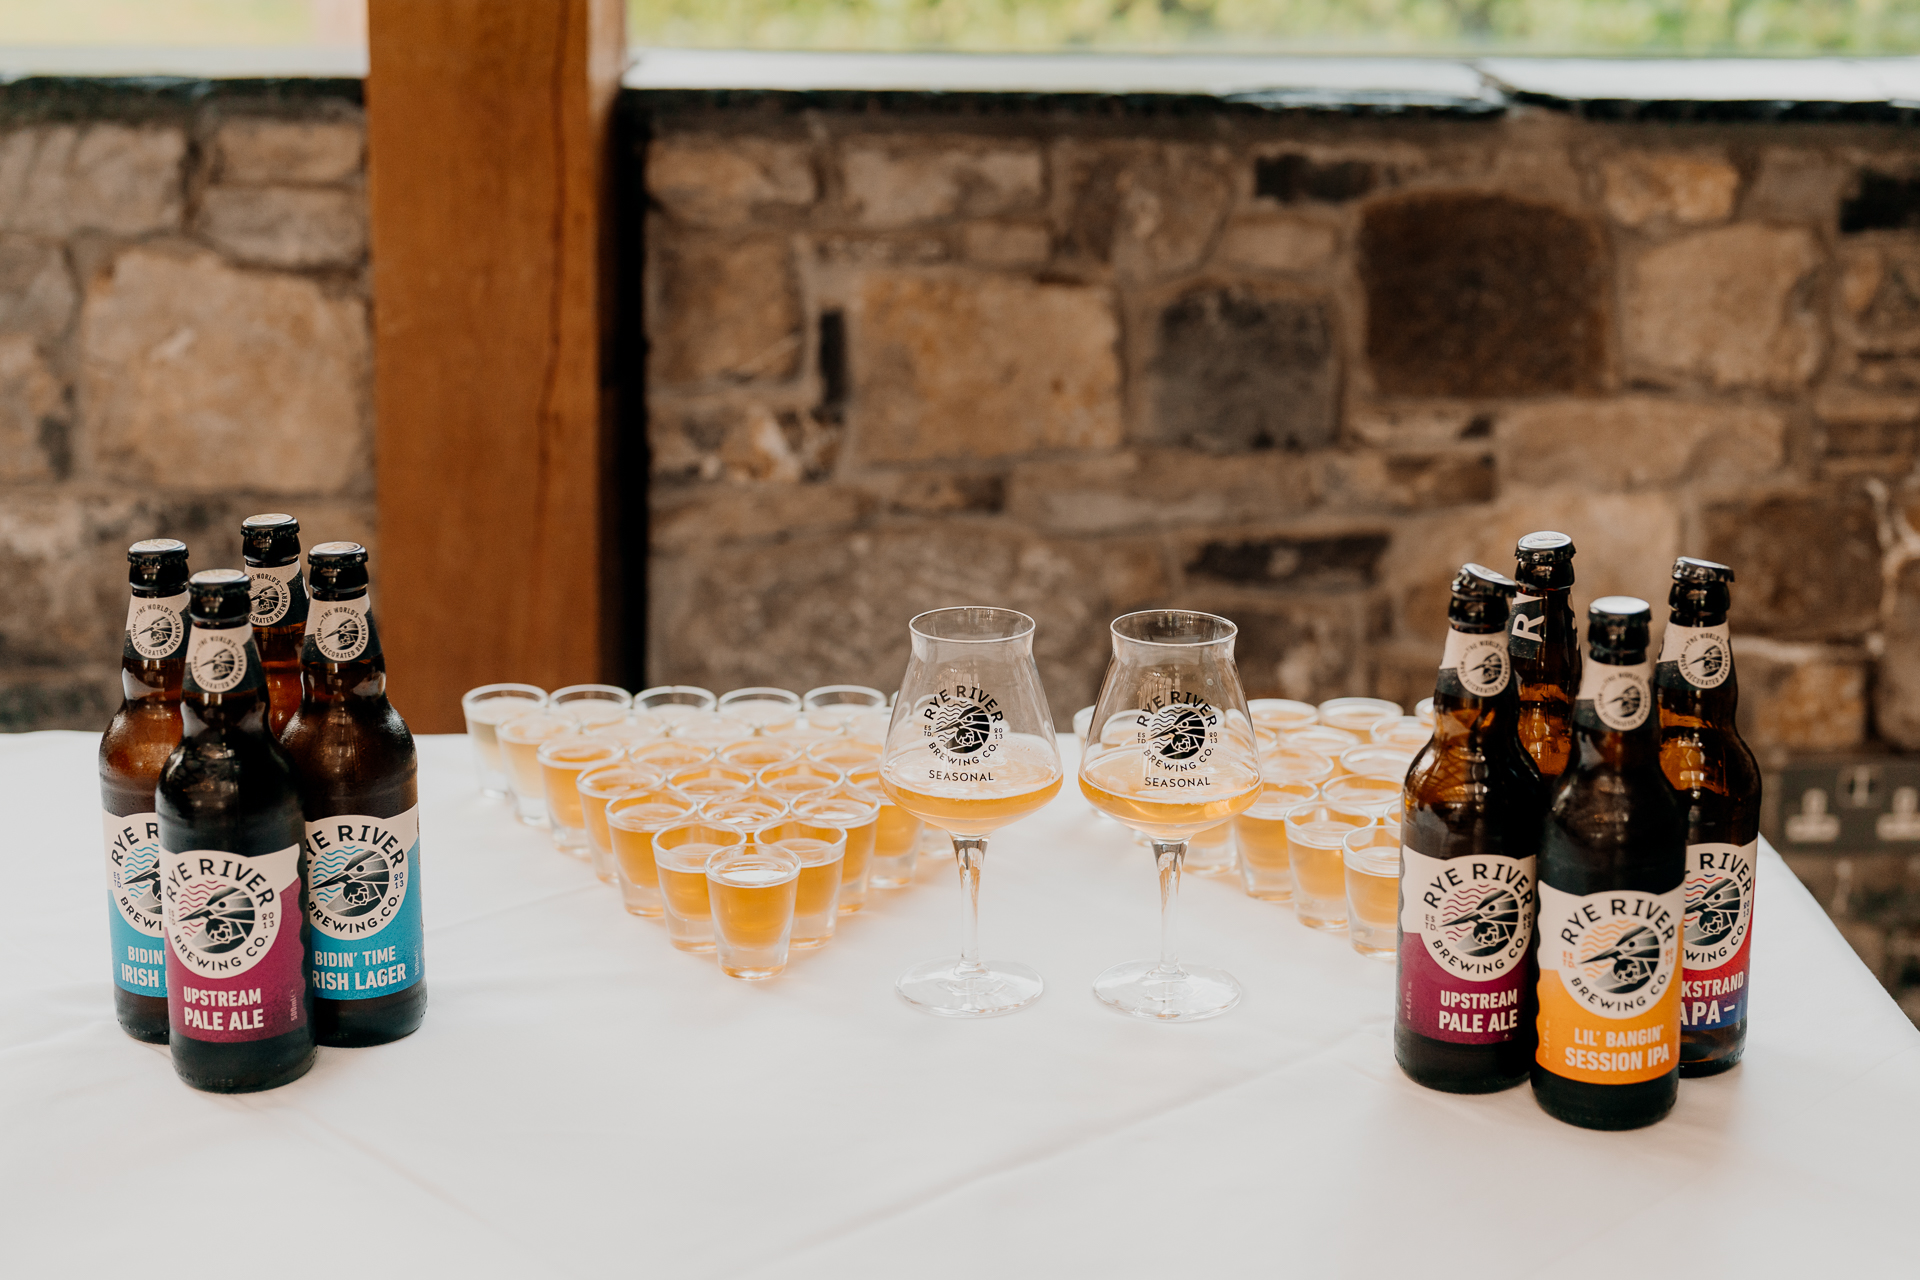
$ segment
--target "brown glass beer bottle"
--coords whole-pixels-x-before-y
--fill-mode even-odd
[[[1516,734],[1518,708],[1507,643],[1508,600],[1517,583],[1481,565],[1467,564],[1453,581],[1448,636],[1435,688],[1433,737],[1409,766],[1403,800],[1395,1053],[1402,1070],[1417,1083],[1449,1092],[1484,1093],[1512,1087],[1526,1080],[1533,1051],[1534,1022],[1532,973],[1536,859],[1546,805],[1545,785]]]
[[[248,576],[236,570],[210,570],[194,575],[189,584],[191,624],[182,699],[183,736],[161,772],[156,801],[162,846],[162,896],[172,1060],[178,1076],[195,1088],[219,1092],[246,1092],[276,1087],[304,1075],[314,1060],[315,1044],[307,982],[307,926],[304,911],[303,829],[290,761],[266,728],[267,697],[263,669],[252,637]]]
[[[154,795],[160,772],[181,736],[180,696],[188,633],[187,609],[188,548],[174,539],[135,542],[128,552],[131,597],[122,655],[123,702],[104,733],[98,758],[110,900],[110,940],[116,1017],[125,1032],[141,1041],[164,1044],[169,1038],[161,899],[161,840]]]
[[[1575,704],[1573,753],[1554,790],[1541,846],[1538,924],[1538,1043],[1531,1075],[1536,1102],[1557,1119],[1592,1129],[1631,1129],[1654,1123],[1669,1113],[1677,1094],[1686,835],[1685,810],[1660,768],[1658,719],[1654,713],[1648,656],[1650,609],[1644,600],[1605,596],[1589,607],[1589,652]]]
[[[252,590],[251,624],[268,683],[268,730],[278,738],[302,699],[300,669],[304,626],[309,612],[309,596],[300,568],[300,527],[297,518],[281,512],[249,516],[242,525],[243,555]]]
[[[1544,777],[1551,781],[1564,770],[1571,751],[1573,696],[1579,684],[1581,665],[1575,621],[1568,597],[1575,579],[1572,564],[1575,548],[1567,534],[1542,530],[1522,537],[1516,547],[1516,578],[1520,585],[1513,607],[1509,643],[1519,701],[1519,737]]]
[[[312,548],[308,558],[312,603],[302,662],[303,700],[282,739],[295,764],[305,822],[313,948],[310,975],[319,1043],[330,1046],[367,1046],[399,1039],[420,1027],[425,1011],[416,756],[409,730],[387,698],[385,665],[368,597],[367,551],[355,542],[328,542]]]
[[[1672,610],[1655,676],[1662,770],[1686,807],[1687,833],[1682,989],[1680,1074],[1684,1077],[1712,1075],[1733,1067],[1743,1056],[1747,1027],[1747,986],[1762,784],[1757,761],[1736,729],[1737,681],[1727,622],[1733,569],[1714,562],[1681,556],[1675,564],[1669,598]]]

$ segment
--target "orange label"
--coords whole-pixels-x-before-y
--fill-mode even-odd
[[[1684,891],[1679,885],[1665,895],[1629,890],[1575,896],[1542,883],[1538,929],[1539,995],[1537,1063],[1555,1075],[1592,1084],[1629,1084],[1659,1078],[1678,1064],[1680,999],[1680,930],[1684,917]]]

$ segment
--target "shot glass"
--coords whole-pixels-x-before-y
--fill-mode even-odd
[[[713,750],[695,743],[668,738],[637,745],[628,749],[628,759],[636,763],[658,767],[668,774],[712,761],[716,757]]]
[[[848,774],[848,785],[860,798],[879,805],[865,884],[880,888],[901,888],[912,883],[920,856],[925,852],[932,857],[953,857],[952,841],[948,833],[925,825],[921,819],[894,804],[887,798],[879,780],[879,768],[876,764],[859,767]],[[855,860],[850,854],[850,873]]]
[[[1249,896],[1267,901],[1288,902],[1293,898],[1293,886],[1284,819],[1287,810],[1318,798],[1318,788],[1311,782],[1269,782],[1263,784],[1261,795],[1250,808],[1233,819],[1240,874],[1244,890]]]
[[[1338,933],[1347,927],[1347,911],[1342,841],[1350,831],[1375,825],[1374,817],[1321,799],[1287,809],[1284,822],[1294,883],[1293,904],[1298,920],[1311,929]]]
[[[806,750],[805,757],[808,761],[846,773],[868,767],[877,767],[882,753],[881,745],[843,737],[835,737],[815,743]]]
[[[786,728],[769,732],[763,735],[777,742],[793,745],[804,755],[805,751],[820,742],[843,736],[830,729],[803,723],[797,723]]]
[[[841,770],[804,760],[792,764],[762,769],[757,776],[757,787],[762,791],[791,803],[803,796],[840,786],[847,777]]]
[[[659,831],[695,818],[698,806],[690,798],[664,787],[656,790],[620,796],[609,801],[606,810],[615,871],[624,909],[630,914],[650,918],[660,917],[663,910],[658,875],[653,852],[653,839]]]
[[[1369,733],[1370,741],[1375,744],[1405,751],[1414,752],[1425,746],[1432,736],[1431,722],[1422,722],[1419,716],[1386,717],[1373,726]]]
[[[859,911],[865,906],[874,847],[874,833],[881,805],[857,788],[843,786],[828,792],[807,795],[793,805],[793,820],[813,826],[833,828],[844,832],[847,838],[842,867],[837,913],[843,915]]]
[[[1334,776],[1335,765],[1332,759],[1316,751],[1284,742],[1280,747],[1261,753],[1262,778],[1271,781],[1306,782],[1318,786]]]
[[[1184,863],[1185,873],[1219,878],[1232,876],[1235,872],[1234,825],[1230,820],[1190,836]]]
[[[597,878],[607,884],[616,884],[618,880],[606,811],[609,802],[624,795],[660,789],[664,782],[664,775],[657,768],[623,761],[582,772],[576,781],[582,811],[585,818],[592,866]]]
[[[848,833],[843,829],[788,819],[758,834],[757,841],[764,847],[781,849],[798,859],[800,868],[791,942],[793,949],[806,950],[823,946],[835,933]]]
[[[858,741],[870,743],[878,747],[884,747],[891,723],[892,713],[890,707],[862,711],[850,718],[843,731],[845,736]]]
[[[800,719],[802,700],[799,695],[787,690],[769,687],[750,687],[730,691],[719,698],[716,709],[721,715],[746,722],[757,735],[794,726]]]
[[[714,854],[746,847],[746,836],[737,829],[697,820],[666,827],[654,834],[652,850],[671,945],[684,951],[711,952],[715,947],[711,902],[705,868]]]
[[[644,689],[633,696],[633,708],[671,721],[689,713],[714,710],[717,699],[711,691],[699,687],[667,685]]]
[[[1249,715],[1255,726],[1275,729],[1283,734],[1288,734],[1318,723],[1319,713],[1314,705],[1290,699],[1255,699],[1248,702]]]
[[[753,737],[723,745],[716,754],[720,763],[757,774],[761,769],[795,763],[802,757],[801,749],[795,744],[764,737]]]
[[[798,881],[803,869],[798,858],[782,849],[749,843],[743,846],[716,850],[704,864],[712,933],[720,967],[728,976],[745,980],[760,980],[775,976],[785,968],[794,924]]]
[[[1331,780],[1321,787],[1321,797],[1329,803],[1365,814],[1375,822],[1398,816],[1403,788],[1401,782],[1349,774]]]
[[[1391,963],[1396,957],[1400,839],[1399,828],[1376,825],[1351,831],[1342,839],[1348,914],[1348,934],[1355,950],[1373,959]]]
[[[576,784],[583,772],[624,760],[624,750],[613,742],[599,742],[577,735],[558,735],[539,745],[536,755],[542,774],[552,839],[556,847],[572,857],[588,857],[590,842],[581,795]]]
[[[671,720],[669,738],[717,751],[721,747],[756,736],[754,726],[745,719],[713,712],[691,712]]]
[[[803,696],[801,710],[807,724],[844,734],[862,714],[887,709],[887,695],[879,690],[859,685],[828,685],[811,689]]]
[[[1415,717],[1431,729],[1434,722],[1434,698],[1430,696],[1416,703],[1414,710]]]
[[[663,740],[667,730],[667,723],[657,717],[643,714],[616,721],[584,725],[581,732],[598,740],[615,742],[625,750]]]
[[[736,828],[753,840],[764,831],[782,823],[788,817],[788,806],[773,797],[756,792],[711,798],[700,805],[698,815],[702,820]]]
[[[1072,727],[1080,749],[1084,752],[1086,747],[1095,707],[1087,706],[1075,712],[1072,721]]]
[[[1366,743],[1341,753],[1339,762],[1343,773],[1359,776],[1383,779],[1403,783],[1414,758],[1415,750],[1379,743]]]
[[[1383,699],[1363,697],[1342,697],[1320,703],[1318,707],[1319,724],[1345,730],[1364,736],[1373,725],[1383,718],[1398,716],[1404,711],[1400,704]]]
[[[488,796],[505,797],[511,794],[511,783],[507,764],[502,757],[497,734],[498,727],[503,721],[543,708],[546,697],[544,690],[532,685],[507,683],[485,685],[468,691],[461,700],[481,791]]]
[[[548,709],[574,719],[585,729],[622,722],[628,717],[633,698],[627,691],[616,686],[600,684],[578,684],[556,690],[549,696]]]
[[[676,770],[668,775],[668,785],[701,803],[727,796],[745,795],[754,788],[755,775],[748,770],[733,768],[714,761]]]
[[[569,718],[539,710],[501,722],[497,729],[503,759],[506,763],[518,819],[528,825],[545,827],[549,822],[543,771],[538,759],[539,747],[551,738],[577,735],[578,725]]]
[[[1334,765],[1330,777],[1339,774],[1338,757],[1348,748],[1363,744],[1365,740],[1362,734],[1322,724],[1316,724],[1286,735],[1282,746],[1312,751],[1325,757]]]

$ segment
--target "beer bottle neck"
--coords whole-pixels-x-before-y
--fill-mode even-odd
[[[386,668],[366,589],[339,595],[313,592],[309,627],[302,649],[302,704],[319,707],[354,702],[386,702]]]
[[[218,625],[196,622],[187,649],[181,704],[184,737],[209,729],[264,733],[267,707],[264,672],[248,621]]]
[[[1506,647],[1505,618],[1483,616],[1464,621],[1457,618],[1452,621],[1434,692],[1434,741],[1439,748],[1475,748],[1494,735],[1514,733],[1517,716],[1517,695]]]
[[[1573,718],[1576,757],[1569,769],[1602,763],[1619,769],[1658,768],[1659,721],[1653,710],[1651,667],[1644,650],[1605,652],[1596,650],[1585,665]]]
[[[123,698],[129,703],[152,703],[167,707],[180,701],[189,630],[186,587],[183,581],[176,585],[156,586],[137,583],[131,585],[127,624],[123,635],[122,676]]]
[[[1676,606],[1671,614],[1655,676],[1662,727],[1697,727],[1734,733],[1739,694],[1725,608]]]

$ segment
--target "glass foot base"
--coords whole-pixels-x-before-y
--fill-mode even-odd
[[[1121,1012],[1154,1021],[1193,1021],[1217,1016],[1237,1004],[1243,991],[1237,981],[1225,971],[1203,967],[1187,967],[1170,977],[1159,976],[1159,961],[1142,960],[1115,965],[1097,977],[1092,989],[1097,998]]]
[[[1004,1015],[1029,1005],[1043,993],[1045,983],[1035,971],[1016,962],[982,961],[982,971],[967,975],[960,974],[957,960],[945,958],[916,965],[901,975],[895,987],[905,1002],[936,1016],[959,1018],[983,1018]]]

